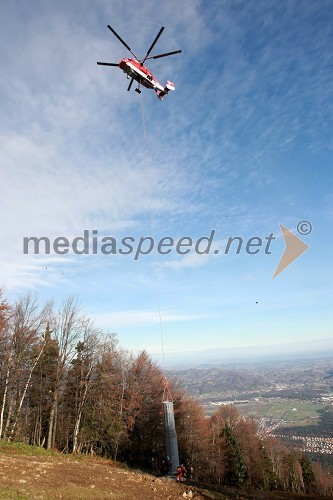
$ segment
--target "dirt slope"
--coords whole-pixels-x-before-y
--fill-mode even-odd
[[[179,484],[170,478],[158,478],[152,475],[129,469],[109,460],[60,454],[18,444],[9,445],[1,441],[0,446],[0,499],[74,499],[83,500],[87,499],[160,500],[172,500],[188,498],[199,500],[234,500],[299,499],[303,498],[309,500],[317,497],[290,494],[283,492],[247,494],[229,490],[222,493],[215,492],[184,483]]]
[[[226,499],[222,494],[208,492],[183,484],[178,484],[173,480],[165,478],[157,478],[151,475],[127,469],[106,460],[90,458],[76,459],[60,455],[52,457],[48,456],[26,456],[18,454],[0,452],[0,499],[23,498],[50,499],[107,499],[144,500],[148,499],[165,500],[171,500],[184,498],[207,499]]]

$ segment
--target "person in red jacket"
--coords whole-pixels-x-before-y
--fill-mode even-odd
[[[184,465],[182,464],[180,465],[178,465],[176,470],[177,472],[176,480],[179,482],[187,480],[186,479],[187,471]]]

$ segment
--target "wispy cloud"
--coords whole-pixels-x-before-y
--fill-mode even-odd
[[[92,314],[91,316],[98,324],[107,328],[116,328],[128,326],[132,326],[159,325],[159,315],[157,311],[127,310],[125,311],[118,311],[113,313],[97,314]],[[187,322],[205,318],[205,315],[197,314],[185,314],[174,312],[162,312],[161,315],[162,315],[163,323],[178,322]]]
[[[279,221],[292,230],[301,217],[316,217],[318,236],[326,233],[325,222],[329,217],[332,139],[333,89],[330,67],[332,34],[330,2],[276,2],[212,1],[209,10],[200,0],[168,1],[156,6],[146,0],[139,7],[131,0],[118,3],[101,0],[94,4],[85,0],[49,2],[27,0],[23,3],[4,1],[0,6],[2,23],[0,50],[3,71],[0,86],[0,219],[1,225],[0,270],[2,285],[13,291],[31,288],[54,291],[59,297],[71,291],[82,293],[93,310],[107,311],[110,301],[119,313],[98,317],[101,322],[118,325],[157,324],[151,305],[155,283],[151,258],[134,263],[132,259],[38,259],[22,255],[22,236],[78,237],[84,229],[98,229],[100,233],[114,235],[201,236],[216,228],[219,239],[278,231]],[[204,255],[159,259],[162,298],[169,312],[179,303],[189,314],[167,313],[163,321],[183,323],[211,313],[209,306],[224,307],[225,296],[220,284],[225,282],[236,310],[265,283],[266,262],[253,259],[250,266]],[[140,55],[146,50],[162,24],[166,29],[157,46],[160,52],[182,48],[180,57],[151,61],[151,69],[161,81],[172,79],[177,90],[161,104],[152,92],[126,92],[127,78],[116,68],[97,68],[96,60],[118,61],[127,51],[105,27],[109,22]],[[266,294],[276,303],[287,294],[281,282]],[[311,293],[315,294],[313,281],[321,274],[310,257]],[[201,284],[209,282],[215,297],[208,297]],[[297,275],[301,292],[305,286],[301,272]]]

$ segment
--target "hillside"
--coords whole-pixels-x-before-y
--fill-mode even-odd
[[[34,447],[30,447],[17,443],[10,445],[2,443],[0,447],[0,498],[9,499],[13,498],[64,499],[120,499],[133,500],[153,498],[157,500],[171,500],[181,498],[190,488],[184,484],[178,484],[170,479],[158,478],[152,475],[135,470],[131,470],[118,463],[108,460],[82,456],[65,455],[55,452],[50,452]],[[192,487],[192,498],[202,499],[206,498],[217,499],[226,498],[220,494],[205,492]]]
[[[235,404],[222,404],[223,389],[230,401],[229,391],[238,391],[237,402],[250,404],[239,391],[261,389],[259,395],[251,398],[258,399],[279,397],[305,396],[305,390],[320,395],[323,388],[328,402],[332,366],[326,368],[319,364],[315,372],[302,366],[302,379],[293,367],[274,368],[272,373],[265,367],[252,368],[253,377],[247,369],[216,369],[186,372],[187,380],[166,382],[165,374],[145,350],[133,355],[119,346],[113,334],[100,335],[89,318],[81,313],[73,297],[68,298],[46,325],[38,328],[29,325],[32,317],[41,326],[45,318],[39,310],[38,303],[28,294],[11,306],[5,301],[0,305],[7,313],[2,318],[0,360],[0,393],[1,401],[0,436],[12,442],[30,443],[36,445],[35,451],[24,449],[29,459],[14,456],[22,445],[0,447],[10,456],[2,460],[3,499],[5,495],[34,498],[115,498],[176,498],[185,494],[189,484],[177,486],[172,480],[145,476],[108,462],[103,463],[97,459],[109,458],[157,475],[165,453],[165,415],[162,404],[167,388],[172,396],[180,459],[191,469],[191,479],[202,488],[213,487],[228,498],[241,498],[244,492],[261,490],[264,498],[273,498],[270,492],[276,489],[296,493],[325,494],[333,492],[332,475],[319,464],[313,464],[305,457],[261,430],[259,424],[248,418],[242,418]],[[305,424],[302,416],[310,418],[326,407],[321,400],[321,408],[311,406],[312,415],[304,415],[305,405],[279,408],[280,419],[295,423],[296,415],[300,416],[297,423]],[[192,382],[197,385],[196,400],[189,397],[185,391]],[[42,451],[44,447],[62,452],[53,463],[53,456]],[[277,369],[281,372],[278,386],[273,384]],[[86,454],[95,457],[90,463],[84,462]],[[205,404],[211,411],[207,419],[204,411]],[[194,494],[206,498],[203,489]],[[311,386],[303,388],[304,376]],[[284,493],[281,498],[293,498]]]
[[[75,499],[79,500],[84,499],[165,500],[173,500],[185,498],[220,500],[237,499],[241,500],[260,499],[311,499],[320,498],[303,495],[296,495],[280,492],[249,494],[242,494],[232,490],[226,490],[223,494],[218,492],[206,490],[189,484],[178,484],[170,478],[162,478],[151,475],[138,470],[131,470],[120,464],[112,461],[93,457],[67,455],[17,443],[11,444],[0,442],[0,499]]]
[[[169,370],[168,374],[170,378],[174,377],[179,380],[181,385],[190,395],[195,397],[199,400],[204,400],[208,397],[211,401],[216,398],[254,397],[258,395],[295,397],[311,398],[332,391],[332,365],[330,360],[300,360],[296,362],[283,361],[271,363],[245,364],[245,363],[229,367],[224,366],[200,368],[192,368],[181,370]]]

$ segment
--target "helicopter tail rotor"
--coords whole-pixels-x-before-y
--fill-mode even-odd
[[[162,101],[164,96],[167,94],[168,94],[169,90],[175,90],[175,86],[173,82],[167,81],[163,90],[157,90],[156,93],[158,98]]]

